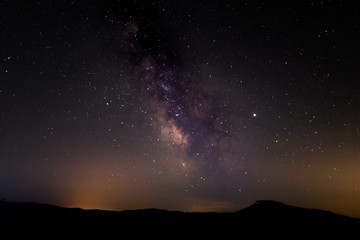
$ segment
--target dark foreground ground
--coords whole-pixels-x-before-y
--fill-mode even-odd
[[[271,201],[259,201],[244,209],[234,213],[193,213],[175,212],[156,209],[150,209],[118,212],[97,210],[86,210],[70,208],[64,208],[51,205],[32,203],[21,203],[0,201],[0,229],[2,233],[9,232],[13,237],[20,236],[42,236],[48,238],[66,237],[71,239],[76,236],[81,238],[92,237],[123,239],[132,239],[140,237],[171,239],[189,238],[187,239],[211,237],[209,239],[238,239],[278,237],[289,239],[297,239],[305,237],[312,239],[328,237],[346,239],[357,237],[360,230],[360,219],[352,218],[335,214],[327,211],[308,209],[290,206],[282,203]]]

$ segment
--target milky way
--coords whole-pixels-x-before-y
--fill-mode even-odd
[[[141,23],[132,18],[130,22],[121,21],[124,27],[119,43],[123,44],[122,48],[127,50],[133,62],[135,70],[141,72],[139,79],[141,82],[139,85],[146,98],[144,101],[154,101],[157,106],[156,113],[157,117],[161,124],[161,133],[166,140],[172,145],[179,146],[185,153],[189,155],[195,164],[206,165],[211,168],[218,168],[221,154],[219,144],[220,138],[229,135],[214,123],[219,119],[219,109],[215,109],[217,104],[215,97],[208,93],[206,88],[195,84],[202,81],[197,78],[188,70],[183,68],[183,60],[181,54],[177,50],[175,45],[171,50],[169,47],[160,47],[155,51],[148,51],[143,47],[147,42],[166,41],[163,39],[157,39],[154,34],[155,30],[148,26],[143,27]],[[143,35],[147,37],[140,37]]]

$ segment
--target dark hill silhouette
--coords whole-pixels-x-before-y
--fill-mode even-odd
[[[316,209],[310,209],[297,207],[274,201],[258,201],[252,205],[233,214],[237,216],[236,218],[247,221],[247,224],[254,224],[274,226],[281,226],[289,228],[296,228],[300,226],[306,229],[321,230],[325,231],[329,229],[335,230],[340,228],[345,229],[355,229],[360,227],[360,219],[345,216],[333,213],[333,212]]]
[[[32,203],[24,203],[0,201],[0,217],[2,229],[9,229],[5,226],[21,229],[29,229],[34,232],[46,230],[63,234],[69,232],[84,235],[95,236],[92,234],[132,234],[132,236],[156,236],[162,238],[202,236],[211,236],[232,237],[240,234],[254,237],[267,236],[290,238],[302,236],[317,236],[321,237],[330,236],[339,236],[343,238],[346,234],[350,236],[360,228],[360,219],[348,217],[325,211],[296,207],[273,201],[259,201],[248,207],[234,213],[192,213],[154,209],[132,210],[123,211],[85,210],[78,208],[65,208],[46,204]]]
[[[333,213],[333,212],[316,209],[310,209],[292,206],[279,202],[268,200],[262,200],[256,202],[252,205],[233,214],[240,216],[238,217],[243,218],[251,219],[255,217],[257,222],[259,219],[268,220],[273,219],[275,216],[279,220],[286,222],[293,220],[299,221],[300,220],[307,222],[316,222],[320,221],[324,223],[325,222],[329,224],[333,222],[337,224],[341,222],[349,223],[353,222],[355,223],[360,221],[360,219],[353,218]]]

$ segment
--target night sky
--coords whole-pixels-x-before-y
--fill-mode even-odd
[[[151,208],[185,211],[236,211],[262,199],[270,199],[298,206],[323,209],[360,218],[360,12],[354,1],[94,1],[20,1],[0,0],[0,198],[12,201],[31,201],[55,204],[60,206],[117,210]]]

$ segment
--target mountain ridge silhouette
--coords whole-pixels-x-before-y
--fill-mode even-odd
[[[0,219],[3,226],[14,226],[24,229],[43,229],[38,226],[57,232],[59,231],[86,234],[90,236],[94,233],[101,234],[120,233],[133,234],[139,236],[162,235],[167,236],[164,231],[170,231],[179,236],[186,236],[190,232],[204,236],[231,236],[235,234],[242,233],[247,235],[260,236],[288,237],[289,232],[300,236],[317,235],[322,237],[327,236],[335,236],[344,237],[344,234],[354,234],[360,227],[360,219],[345,216],[322,210],[297,207],[279,202],[267,200],[260,200],[245,208],[232,213],[206,212],[189,212],[171,211],[153,208],[136,210],[114,211],[94,209],[86,210],[79,208],[66,208],[48,204],[24,202],[14,202],[0,201]]]

